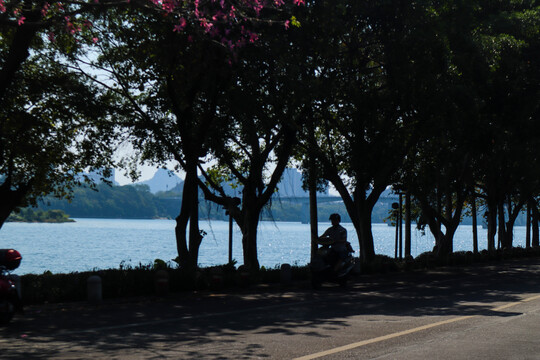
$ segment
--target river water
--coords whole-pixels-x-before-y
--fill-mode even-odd
[[[175,220],[79,219],[73,223],[52,224],[36,223],[6,223],[0,230],[0,248],[14,248],[21,252],[23,259],[21,265],[15,272],[19,274],[51,272],[56,273],[65,273],[98,269],[118,268],[121,264],[133,266],[150,264],[157,258],[170,262],[177,255],[174,234]],[[309,263],[310,251],[310,233],[308,224],[285,222],[264,222],[260,224],[258,235],[258,252],[260,265],[272,268],[284,263],[303,265]],[[199,266],[208,266],[228,263],[228,222],[220,221],[201,221],[200,226],[206,233],[200,249]],[[376,253],[393,257],[395,252],[395,228],[384,224],[374,224],[372,228]],[[425,235],[413,229],[411,251],[414,257],[433,248],[434,240],[428,230]],[[454,251],[472,251],[472,226],[462,225],[457,230],[454,241]],[[234,228],[233,245],[233,259],[242,264],[241,234],[238,228]],[[358,239],[351,223],[342,223],[348,231],[348,238],[358,254]],[[525,227],[516,227],[514,231],[514,246],[524,246]],[[478,227],[480,250],[487,248],[486,230]],[[319,233],[323,232],[330,224],[322,221],[319,225]]]

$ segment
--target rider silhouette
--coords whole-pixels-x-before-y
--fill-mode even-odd
[[[332,224],[319,238],[320,242],[331,244],[333,251],[337,254],[337,258],[334,270],[337,271],[343,266],[348,251],[347,242],[347,231],[344,227],[340,225],[341,218],[339,214],[333,212],[329,218]]]

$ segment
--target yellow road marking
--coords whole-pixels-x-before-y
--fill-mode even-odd
[[[517,302],[507,304],[493,309],[494,311],[498,311],[503,310],[510,307],[523,303],[535,300],[540,299],[540,295],[535,295],[537,296],[530,297]]]
[[[309,360],[319,358],[330,355],[364,346],[371,344],[388,340],[410,334],[436,327],[444,325],[469,319],[478,316],[476,315],[468,315],[441,321],[402,331],[378,337],[357,342],[320,352],[296,358],[292,360]],[[532,297],[498,307],[493,309],[495,311],[499,311],[523,303],[535,300],[540,298],[540,294]]]

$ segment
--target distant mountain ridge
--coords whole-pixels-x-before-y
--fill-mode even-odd
[[[133,185],[148,185],[150,189],[150,192],[154,194],[162,191],[164,192],[169,191],[180,185],[183,185],[183,181],[180,177],[166,169],[160,167],[151,179],[136,183]]]
[[[278,186],[278,190],[276,196],[283,198],[301,198],[308,197],[309,193],[302,188],[303,183],[302,178],[302,173],[294,168],[287,168],[284,172],[281,180]],[[154,194],[160,191],[172,191],[177,193],[181,193],[183,188],[183,180],[175,174],[171,174],[167,169],[158,169],[154,176],[148,180],[136,183],[135,185],[142,184],[150,186],[150,192],[154,193]],[[222,184],[227,195],[234,196],[240,196],[242,189],[240,186],[234,190],[229,184]],[[326,191],[317,193],[320,195],[328,195],[328,189]]]

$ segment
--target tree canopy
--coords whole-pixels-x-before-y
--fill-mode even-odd
[[[133,147],[136,160],[160,164],[173,160],[187,173],[177,220],[177,246],[181,261],[189,267],[196,267],[201,235],[198,227],[199,189],[211,200],[228,209],[243,231],[244,261],[247,267],[257,269],[256,229],[261,212],[270,200],[285,167],[296,159],[303,160],[322,182],[329,181],[339,193],[358,234],[362,260],[368,261],[376,255],[370,220],[379,195],[389,186],[409,193],[418,205],[419,222],[428,224],[437,241],[437,253],[442,256],[452,251],[453,234],[470,199],[480,197],[485,205],[491,250],[497,230],[501,246],[512,247],[512,224],[525,203],[537,209],[539,194],[537,149],[540,111],[540,6],[537,1],[387,1],[373,0],[361,2],[316,0],[296,1],[151,1],[50,4],[1,1],[0,6],[0,78],[1,196],[6,199],[5,216],[15,207],[49,192],[65,195],[85,167],[111,167],[111,146],[120,127]],[[242,189],[237,200],[220,188],[223,179]]]

